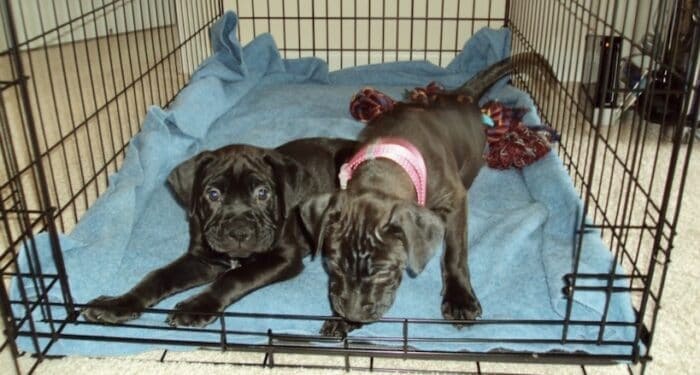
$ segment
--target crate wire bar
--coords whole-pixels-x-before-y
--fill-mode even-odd
[[[51,352],[51,346],[60,339],[163,344],[264,354],[262,366],[284,366],[274,363],[274,353],[335,355],[345,357],[344,366],[318,366],[323,368],[374,369],[374,358],[442,359],[472,361],[481,361],[558,363],[582,365],[628,362],[629,371],[643,373],[651,356],[639,347],[651,347],[672,250],[697,122],[698,28],[691,1],[662,1],[550,0],[537,3],[515,0],[410,0],[354,1],[332,0],[261,1],[245,0],[64,0],[56,2],[0,0],[2,31],[0,62],[0,217],[3,226],[0,259],[3,280],[0,295],[5,337],[0,349],[10,351],[17,373],[32,372]],[[218,340],[198,341],[68,334],[63,331],[68,324],[93,324],[75,320],[82,305],[72,299],[57,234],[68,232],[108,186],[108,176],[120,168],[128,141],[138,132],[148,105],[167,107],[186,84],[197,66],[211,53],[207,30],[228,9],[235,9],[239,19],[238,35],[243,44],[263,33],[271,32],[284,58],[321,57],[335,70],[354,66],[405,60],[427,60],[444,67],[478,29],[508,27],[512,32],[512,53],[534,51],[543,55],[552,65],[558,79],[555,87],[526,79],[527,74],[515,74],[511,82],[532,95],[542,119],[563,135],[557,149],[584,204],[583,217],[576,232],[574,269],[566,277],[567,314],[562,320],[480,320],[474,323],[506,327],[523,324],[562,326],[562,337],[529,341],[567,344],[570,326],[598,326],[598,339],[578,343],[629,347],[628,355],[598,355],[574,353],[419,351],[410,343],[440,339],[411,336],[411,326],[419,324],[450,324],[444,320],[387,318],[382,321],[402,326],[401,337],[351,337],[340,340],[314,335],[293,335],[271,332],[250,332],[225,326],[225,319],[196,331],[218,333]],[[619,98],[608,110],[592,109],[580,82],[599,68],[585,59],[588,35],[621,39],[620,55],[604,54],[597,77]],[[625,274],[617,273],[614,266],[605,274],[586,274],[577,270],[583,233],[598,230]],[[570,318],[574,293],[593,290],[606,296],[605,314],[598,321],[581,321]],[[17,270],[18,252],[24,247],[36,261],[35,233],[49,232],[57,273],[44,273],[39,262],[29,262],[28,269]],[[612,294],[630,292],[637,317],[636,323],[607,321],[607,308]],[[29,368],[20,367],[16,337],[31,337],[35,353]],[[324,320],[325,316],[223,313],[218,317]],[[19,283],[21,300],[9,299],[9,280],[17,276],[42,293],[30,300],[24,292],[24,283]],[[634,341],[610,341],[603,338],[607,327],[635,327]],[[29,313],[39,308],[50,332],[37,331],[32,313],[17,317],[11,306],[20,304]],[[242,344],[226,340],[229,333],[265,337],[266,345]],[[465,338],[449,342],[515,342],[519,339]],[[50,306],[66,308],[68,319],[53,318]],[[48,291],[59,288],[63,295],[61,303],[48,301]],[[351,365],[350,357],[369,357],[369,367]],[[581,280],[605,280],[604,287],[585,287]],[[633,71],[647,79],[645,88],[631,78]],[[174,330],[168,326],[142,326],[150,330]],[[663,73],[674,79],[657,80],[654,75]],[[170,310],[148,309],[152,313],[167,314]],[[623,111],[623,99],[633,104]],[[649,122],[661,116],[661,126]],[[613,286],[622,279],[626,287]],[[370,340],[387,346],[366,344]]]

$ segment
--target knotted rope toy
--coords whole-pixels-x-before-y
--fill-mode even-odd
[[[364,123],[367,123],[385,113],[394,109],[395,102],[392,98],[372,88],[367,87],[361,90],[352,97],[349,110],[354,118]]]
[[[484,118],[488,146],[483,155],[488,166],[497,169],[522,168],[533,163],[541,158],[550,151],[552,142],[558,141],[559,137],[553,129],[547,126],[541,126],[529,127],[522,123],[522,118],[529,110],[525,108],[509,108],[496,101],[491,101],[481,108]],[[363,123],[369,123],[383,114],[392,111],[397,103],[392,98],[377,90],[367,86],[355,94],[351,100],[349,109],[352,116]],[[405,93],[405,97],[408,103],[417,104],[427,106],[434,102],[438,96],[445,93],[444,87],[432,81],[425,87],[417,87]]]

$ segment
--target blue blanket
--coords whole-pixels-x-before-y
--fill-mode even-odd
[[[240,142],[272,147],[297,138],[311,136],[355,137],[364,126],[348,116],[349,97],[363,86],[370,85],[398,99],[403,91],[435,80],[449,88],[458,86],[472,75],[510,54],[510,31],[483,29],[473,36],[446,69],[427,62],[400,62],[351,68],[329,73],[326,63],[316,58],[282,60],[271,36],[262,35],[243,48],[235,37],[236,15],[228,12],[211,30],[214,54],[197,69],[190,82],[168,109],[150,107],[141,131],[131,140],[122,168],[110,178],[109,189],[96,201],[69,235],[60,235],[60,239],[73,297],[78,304],[103,294],[114,295],[125,292],[151,270],[169,263],[185,251],[188,241],[186,214],[167,189],[164,179],[175,165],[203,150]],[[553,151],[543,159],[521,171],[483,169],[469,191],[469,259],[473,285],[483,307],[483,319],[561,320],[567,308],[562,292],[563,276],[573,270],[575,230],[581,217],[581,202],[559,158]],[[410,325],[411,337],[552,339],[556,341],[525,344],[517,341],[437,342],[408,342],[414,348],[429,350],[469,350],[585,351],[590,353],[629,354],[631,346],[598,346],[555,342],[562,337],[562,325],[480,324],[458,330],[450,325],[417,325]],[[231,312],[331,315],[326,293],[327,277],[318,260],[305,259],[306,270],[298,277],[257,291],[228,307]],[[437,255],[417,278],[405,277],[395,303],[385,317],[440,319],[440,263]],[[163,314],[146,314],[132,323],[140,327],[115,327],[85,324],[67,325],[63,333],[218,342],[220,322],[210,325],[211,332],[181,329],[166,331],[147,328],[165,326]],[[323,321],[286,319],[230,317],[225,322],[227,329],[241,331],[227,335],[230,343],[265,343],[267,339],[254,333],[271,330],[276,333],[316,334]],[[50,354],[112,355],[133,353],[156,348],[180,349],[178,345],[103,343],[98,345],[80,340],[61,340],[53,345]],[[613,258],[596,231],[584,234],[579,272],[609,273]],[[489,91],[484,100],[497,99],[507,105],[532,108],[524,120],[529,124],[540,123],[530,97],[502,81]],[[606,302],[603,293],[576,292],[571,319],[600,320]],[[607,312],[607,321],[634,322],[629,293],[614,293]],[[375,323],[353,332],[351,336],[401,336],[401,324]],[[55,272],[46,235],[37,235],[36,245],[44,272]],[[570,326],[567,337],[572,340],[598,338],[599,326]],[[635,332],[631,328],[606,327],[604,337],[610,340],[632,340]],[[197,289],[171,297],[156,307],[169,308]],[[19,339],[20,348],[33,351],[29,338]],[[62,300],[56,286],[48,296],[54,301]],[[38,292],[26,281],[25,291],[34,298]],[[62,308],[54,308],[54,319],[66,316]],[[48,333],[48,325],[39,321],[36,330]],[[21,269],[27,270],[26,250],[21,257]],[[26,314],[22,306],[15,305],[16,315]],[[12,298],[20,298],[15,279]],[[397,343],[374,341],[384,345],[402,345]]]

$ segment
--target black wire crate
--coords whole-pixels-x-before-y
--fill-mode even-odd
[[[17,373],[34,372],[46,359],[63,355],[65,348],[76,345],[125,346],[134,351],[162,350],[161,362],[181,348],[259,353],[258,365],[286,367],[274,359],[283,354],[319,355],[343,359],[338,363],[307,364],[309,368],[387,370],[373,361],[388,358],[474,362],[478,373],[482,362],[562,364],[585,370],[585,365],[624,365],[630,372],[643,373],[651,359],[656,323],[673,247],[697,123],[700,27],[692,17],[700,11],[696,2],[679,0],[666,2],[549,0],[537,3],[514,0],[397,0],[391,1],[285,0],[156,0],[24,1],[0,0],[0,158],[3,167],[0,171],[0,269],[4,280],[0,292],[5,338],[0,351],[9,352]],[[558,234],[572,245],[563,271],[544,283],[557,317],[486,316],[449,335],[442,334],[456,322],[415,316],[387,316],[375,324],[383,329],[335,339],[295,328],[321,325],[331,314],[289,313],[229,310],[217,314],[217,321],[203,328],[173,328],[162,322],[172,310],[160,306],[145,310],[144,319],[111,326],[87,322],[79,314],[88,301],[76,297],[75,276],[65,270],[66,238],[119,180],[113,176],[122,170],[139,135],[149,131],[148,120],[183,101],[182,94],[222,49],[213,31],[222,20],[235,20],[235,37],[243,45],[270,36],[284,63],[314,58],[325,61],[330,72],[404,61],[427,61],[429,66],[449,68],[483,27],[507,33],[505,45],[510,53],[537,52],[546,58],[557,77],[553,85],[533,78],[536,72],[517,71],[509,82],[532,97],[539,119],[561,135],[553,148],[580,204],[573,207],[567,232]],[[590,237],[606,248],[598,266],[590,267]],[[578,300],[597,306],[596,316],[582,315]],[[249,364],[233,355],[221,363]],[[522,333],[539,329],[538,338]]]

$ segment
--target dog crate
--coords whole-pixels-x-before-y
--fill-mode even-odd
[[[328,62],[330,70],[405,60],[426,60],[445,67],[472,35],[482,27],[509,28],[511,52],[537,51],[550,62],[558,78],[556,86],[546,85],[519,72],[512,77],[512,83],[532,95],[542,120],[562,134],[556,149],[583,202],[580,223],[572,234],[576,245],[572,272],[561,275],[567,283],[561,294],[568,302],[567,314],[555,321],[481,320],[507,331],[515,324],[559,326],[562,335],[553,341],[567,346],[570,326],[597,328],[599,336],[584,343],[604,347],[612,345],[625,348],[622,355],[556,351],[419,351],[412,346],[411,325],[431,323],[425,320],[385,319],[401,327],[401,335],[385,339],[392,344],[372,346],[351,337],[340,340],[259,332],[265,344],[240,344],[225,340],[230,327],[216,323],[202,330],[220,333],[220,340],[167,342],[185,347],[260,353],[262,366],[275,366],[274,354],[295,353],[345,357],[344,369],[375,369],[374,358],[452,360],[480,362],[524,362],[569,364],[586,371],[584,365],[625,363],[631,372],[643,372],[650,358],[659,309],[670,261],[697,120],[698,33],[696,1],[661,1],[553,0],[537,2],[512,0],[391,0],[384,1],[300,0],[234,1],[212,0],[67,0],[48,2],[37,0],[1,0],[0,5],[0,160],[0,216],[2,224],[0,267],[4,281],[0,290],[5,338],[2,348],[18,372],[33,372],[52,352],[52,347],[64,341],[143,343],[162,343],[154,338],[67,334],[66,327],[88,323],[78,318],[80,308],[88,301],[74,300],[63,262],[59,233],[68,233],[108,187],[109,176],[121,168],[130,139],[140,131],[148,106],[169,107],[200,64],[212,53],[208,30],[229,8],[238,14],[238,36],[244,44],[263,33],[271,33],[284,59],[316,56]],[[590,274],[578,270],[582,234],[596,230],[612,253],[616,266],[603,273]],[[606,302],[601,319],[580,321],[571,317],[572,296],[584,292],[599,294]],[[635,316],[633,323],[607,320],[608,303],[616,293],[630,293]],[[36,235],[47,233],[55,271],[47,272],[36,260]],[[635,331],[630,341],[608,342],[604,330],[621,325]],[[274,316],[253,314],[249,318],[323,319],[317,316]],[[67,318],[55,318],[51,312],[58,306],[65,310]],[[518,341],[507,335],[497,339],[485,337],[473,340]],[[60,291],[61,301],[49,300],[49,291]],[[29,351],[17,347],[19,339],[29,340]],[[29,286],[40,292],[34,298],[23,292]],[[369,358],[369,364],[355,365],[354,358]],[[12,283],[18,283],[19,297],[11,295]],[[27,263],[20,263],[20,253],[26,253]],[[165,324],[151,329],[173,330]],[[151,309],[153,313],[167,314],[167,310]],[[591,287],[586,280],[603,281]]]

